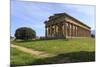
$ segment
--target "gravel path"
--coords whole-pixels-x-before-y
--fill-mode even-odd
[[[54,55],[46,53],[46,52],[39,51],[32,49],[20,46],[11,44],[11,47],[16,48],[19,50],[32,55],[34,56],[41,57],[49,57],[54,56]]]

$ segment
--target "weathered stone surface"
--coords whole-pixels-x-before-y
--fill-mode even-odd
[[[53,14],[55,15],[49,17],[49,20],[44,22],[46,27],[45,28],[45,35],[46,37],[55,38],[60,38],[75,37],[89,37],[90,36],[90,32],[91,28],[85,24],[74,18],[65,13],[61,13],[57,14]]]

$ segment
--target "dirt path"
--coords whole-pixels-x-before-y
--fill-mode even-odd
[[[40,51],[37,51],[32,49],[20,46],[11,44],[11,47],[16,48],[19,50],[32,55],[34,56],[41,57],[50,57],[54,55],[50,54]]]

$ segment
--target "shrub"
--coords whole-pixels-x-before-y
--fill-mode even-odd
[[[90,35],[92,36],[90,37],[95,38],[95,35],[93,34]]]
[[[32,39],[36,37],[36,32],[30,28],[26,27],[20,27],[22,28],[18,28],[15,33],[16,40],[17,39],[27,40]]]

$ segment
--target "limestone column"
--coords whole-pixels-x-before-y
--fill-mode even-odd
[[[45,35],[47,38],[47,27],[45,25]]]
[[[63,24],[61,24],[60,29],[60,33],[61,39],[63,36],[64,31],[63,28]]]
[[[73,25],[73,37],[75,37],[75,25]]]
[[[76,34],[78,38],[78,26],[76,26],[77,29]]]
[[[88,37],[90,37],[90,31],[88,29]]]
[[[74,36],[74,23],[73,25],[73,38]]]
[[[69,30],[70,26],[68,22],[67,27],[67,36],[69,36]]]
[[[53,37],[53,32],[54,34],[53,30],[53,26],[51,26],[51,37]]]
[[[87,37],[86,34],[86,28],[85,31],[85,37]]]
[[[75,27],[74,34],[75,38],[77,35],[76,25]]]
[[[71,24],[71,35],[73,38],[73,24]]]
[[[73,37],[75,36],[75,32],[74,31],[75,31],[75,27],[73,23]]]
[[[81,36],[84,37],[83,32],[83,28],[81,28],[82,32],[81,31]]]
[[[81,38],[81,28],[79,26],[79,35]]]
[[[49,37],[51,37],[51,26],[50,24],[49,33]]]
[[[54,25],[52,25],[52,38],[54,34]]]
[[[91,32],[89,29],[89,38],[91,35],[90,36]]]
[[[80,36],[80,26],[79,28],[79,38]]]
[[[71,27],[69,22],[69,38],[70,36],[70,30],[71,32],[70,27]]]
[[[60,27],[58,23],[58,37],[60,37]]]
[[[62,37],[64,34],[64,25],[63,23],[61,28],[62,28],[61,32],[62,30]]]
[[[80,35],[82,38],[82,28],[80,26]]]
[[[62,32],[63,34],[62,29],[62,25],[61,23],[59,30],[60,28],[60,37],[62,37]]]
[[[76,26],[76,35],[78,38],[78,26]]]
[[[70,24],[70,34],[72,38],[72,24]]]
[[[84,29],[82,27],[82,37],[84,37]]]
[[[67,29],[66,31],[67,27],[66,29],[66,23],[63,23],[63,37],[66,38],[66,33]]]
[[[56,38],[56,24],[54,30],[55,28],[55,35],[54,35]]]
[[[84,37],[83,27],[82,30],[82,37]]]
[[[83,30],[84,36],[85,38],[85,31],[84,30],[86,29]]]
[[[74,38],[76,35],[76,31],[75,33],[76,29],[75,24],[74,26]]]
[[[57,37],[59,37],[59,25],[57,23]]]
[[[56,38],[56,23],[55,26],[55,35],[54,35]]]
[[[77,37],[77,26],[75,24],[75,37]]]
[[[79,28],[80,32],[80,38],[81,36],[81,27],[79,27],[80,29]]]
[[[49,35],[49,25],[47,28],[47,38]]]
[[[84,37],[86,37],[85,34],[85,28],[84,31]]]
[[[87,29],[87,31],[87,38],[89,33]]]
[[[83,35],[85,38],[84,33],[84,28],[83,31]]]
[[[86,29],[85,31],[85,38],[86,36]]]
[[[80,36],[81,38],[81,27],[79,27]]]
[[[83,38],[83,28],[81,28],[81,35]]]
[[[76,37],[76,26],[74,24],[74,37]]]
[[[70,23],[68,23],[68,35],[70,38]]]
[[[48,36],[51,37],[51,28],[50,30],[51,27],[49,25],[48,32]]]
[[[86,37],[87,37],[87,31],[85,29],[85,31],[86,35],[85,33]]]
[[[68,26],[68,23],[65,23],[65,36],[67,39],[68,35],[68,28],[67,30]]]
[[[74,36],[77,37],[77,26],[75,24]]]
[[[53,25],[51,28],[52,33],[51,31],[51,35],[53,38],[53,32],[54,34],[53,29]]]
[[[73,24],[71,24],[71,37],[73,37]]]
[[[79,38],[79,27],[77,25],[77,35]]]
[[[56,37],[58,37],[58,32],[57,23],[56,26]]]
[[[65,39],[66,37],[66,24],[64,22],[63,26],[64,34],[63,35]]]
[[[83,27],[82,30],[82,37],[84,37]]]
[[[66,30],[67,32],[66,27],[66,23],[64,23],[63,26],[63,34],[66,39]]]
[[[70,33],[71,29],[70,31],[71,27],[70,22],[69,24],[69,36],[70,38]]]
[[[51,38],[53,35],[53,26],[51,26]]]

